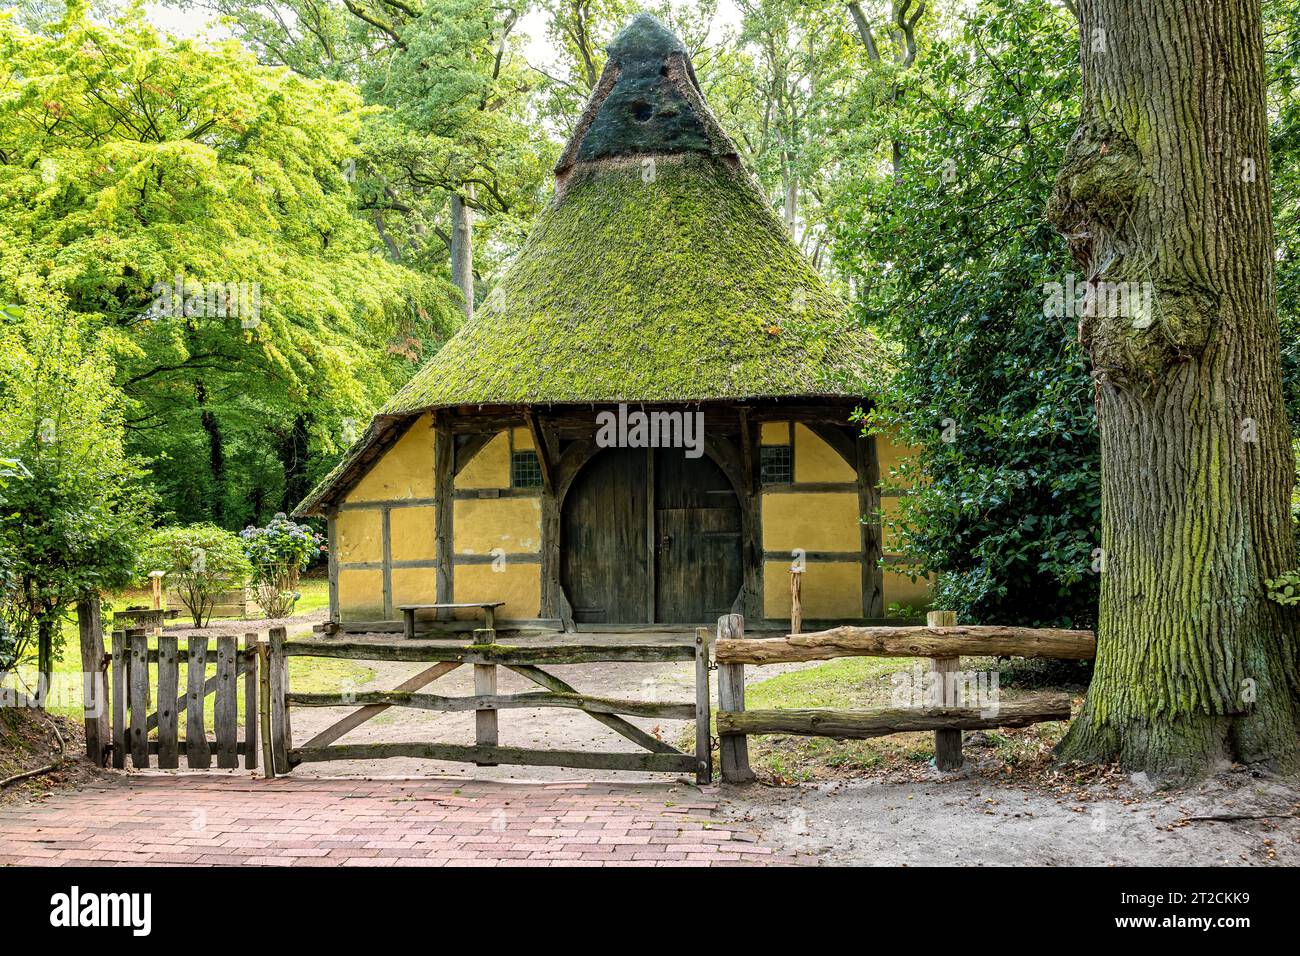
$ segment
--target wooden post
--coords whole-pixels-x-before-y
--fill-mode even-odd
[[[710,711],[709,648],[707,628],[696,628],[695,650],[696,706],[696,752],[697,762],[696,779],[697,785],[706,785],[712,783],[712,761]]]
[[[206,736],[204,709],[206,694],[206,669],[208,640],[206,635],[190,635],[187,639],[188,650],[186,724],[186,756],[188,769],[208,769],[211,764],[211,755]]]
[[[791,614],[791,634],[799,634],[802,627],[801,583],[802,569],[792,566],[790,570]]]
[[[125,631],[113,631],[112,636],[112,656],[111,661],[113,684],[111,701],[113,714],[112,727],[112,766],[117,769],[124,769],[125,763],[127,732],[126,733],[127,661]]]
[[[163,608],[162,595],[162,584],[165,572],[161,571],[150,572],[152,608],[160,612]],[[163,632],[162,620],[161,617],[155,631],[155,636],[161,636]]]
[[[258,668],[257,633],[247,633],[244,638],[243,658],[245,669],[244,693],[245,711],[245,769],[252,770],[257,768],[258,732]]]
[[[222,636],[217,638],[217,683],[215,691],[214,721],[217,750],[217,767],[225,769],[238,768],[237,744],[238,726],[238,680],[237,642],[234,636]]]
[[[148,682],[149,676],[147,636],[142,633],[135,633],[130,639],[131,650],[130,701],[130,745],[133,767],[137,769],[147,768],[149,764],[148,753],[147,721],[148,701]]]
[[[158,766],[163,769],[175,769],[179,767],[178,744],[178,716],[176,710],[178,691],[178,638],[174,635],[164,635],[158,639],[158,702],[157,719],[158,741]]]
[[[291,730],[287,697],[288,691],[287,661],[284,651],[286,631],[283,627],[271,628],[269,635],[270,641],[269,655],[271,706],[271,746],[275,772],[286,775],[290,770],[288,752],[292,745]]]
[[[747,735],[720,735],[720,757],[722,778],[725,783],[741,784],[755,781],[755,776],[749,765]],[[718,664],[718,711],[743,712],[745,708],[744,689],[744,664]],[[744,639],[744,617],[737,614],[729,614],[718,619],[718,639]]]
[[[269,658],[269,643],[259,641],[256,646],[258,662],[260,701],[259,707],[262,742],[264,775],[268,780],[276,776],[273,755],[271,724],[271,692]]]
[[[111,738],[110,716],[105,669],[105,653],[99,595],[94,595],[77,603],[77,609],[83,677],[83,716],[85,728],[87,758],[96,766],[104,766]]]
[[[481,709],[475,711],[475,733],[476,745],[494,747],[498,746],[498,715],[496,709]],[[474,664],[474,692],[476,696],[495,695],[497,690],[497,668],[495,664]],[[473,636],[473,644],[493,644],[495,640],[495,630],[491,628],[475,629]],[[483,763],[478,766],[495,766],[495,763]]]
[[[962,732],[958,730],[935,730],[935,762],[937,769],[945,771],[958,769],[962,764]],[[941,682],[942,706],[957,706],[955,675],[960,669],[960,656],[947,656],[930,658],[930,670]],[[927,627],[957,626],[956,613],[952,611],[929,611],[927,615]]]

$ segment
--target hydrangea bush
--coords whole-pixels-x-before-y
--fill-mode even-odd
[[[323,537],[307,526],[294,522],[283,513],[277,513],[265,527],[248,526],[239,536],[249,561],[253,568],[253,583],[256,601],[269,618],[280,618],[290,615],[300,595],[297,588],[300,572],[307,567],[312,558],[323,551]]]

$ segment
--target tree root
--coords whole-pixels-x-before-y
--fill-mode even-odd
[[[58,754],[53,762],[45,766],[13,775],[0,781],[0,791],[18,782],[51,772],[63,764],[65,755],[66,743],[59,731],[53,717],[46,712],[45,716],[59,744]]]

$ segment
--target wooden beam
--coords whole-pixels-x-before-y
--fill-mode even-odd
[[[454,599],[454,518],[454,474],[455,452],[454,441],[444,419],[438,418],[435,428],[434,462],[434,486],[437,503],[435,519],[435,555],[438,563],[435,580],[435,600],[439,603],[451,603]],[[445,618],[451,615],[439,612]]]
[[[894,733],[943,729],[955,731],[1027,726],[1034,723],[1070,719],[1071,699],[1067,693],[1045,693],[985,708],[940,707],[936,708],[880,708],[864,710],[751,710],[743,712],[719,712],[716,716],[719,733],[742,734],[765,733],[828,737],[840,739],[865,739]]]
[[[94,766],[104,766],[111,740],[110,714],[105,652],[99,595],[95,594],[77,603],[77,613],[83,674],[83,714],[87,757]]]
[[[394,702],[360,700],[366,694],[356,694],[353,702],[365,704],[353,713],[320,732],[307,741],[304,748],[316,748],[326,746],[395,704]],[[460,666],[459,663],[443,662],[424,670],[405,681],[388,694],[401,695],[417,691]],[[288,702],[309,706],[318,706],[305,701],[315,696],[340,697],[344,695],[314,695],[289,693]]]
[[[707,628],[697,628],[695,648],[696,652],[695,673],[696,705],[696,784],[702,786],[712,783],[712,760],[710,706],[709,657],[708,633]]]
[[[1092,659],[1097,651],[1095,637],[1092,631],[1010,626],[964,626],[933,628],[924,626],[880,627],[842,626],[823,631],[761,640],[719,640],[713,651],[719,663],[771,664],[821,660],[851,656],[924,657],[964,655],[1038,657],[1066,659]]]
[[[338,509],[333,507],[326,510],[327,534],[328,611],[328,621],[337,624],[341,619],[341,613],[339,595],[339,562],[337,538],[337,529]]]
[[[608,662],[652,662],[693,661],[694,647],[684,644],[590,644],[516,646],[508,645],[438,645],[418,640],[395,644],[331,641],[296,641],[285,643],[285,655],[368,660],[421,662],[450,661],[469,664],[544,665]]]
[[[881,617],[886,613],[881,562],[883,550],[883,533],[880,515],[880,473],[876,435],[859,435],[854,445],[856,463],[858,506],[861,519],[860,527],[862,611],[864,618]]]
[[[747,739],[741,735],[724,734],[719,731],[719,749],[722,778],[724,782],[734,784],[749,783],[756,779],[749,763]],[[719,711],[741,712],[745,711],[744,676],[744,664],[718,664],[718,707]],[[744,618],[737,613],[718,618],[718,640],[744,641]]]
[[[598,753],[583,751],[558,751],[508,747],[485,747],[437,743],[400,742],[392,743],[352,744],[290,750],[289,757],[292,764],[336,760],[368,760],[392,757],[402,757],[490,764],[564,767],[581,769],[693,773],[696,768],[696,756],[677,752],[649,753],[639,752]]]
[[[590,716],[610,729],[652,752],[666,754],[679,754],[680,751],[619,717],[605,713],[586,711]],[[575,689],[562,680],[536,667],[519,665],[509,668],[542,686],[559,693],[576,694]],[[694,657],[694,647],[686,647],[690,651]]]
[[[468,464],[500,431],[496,430],[482,433],[455,436],[453,444],[453,453],[454,457],[453,476],[458,475]]]
[[[696,714],[696,704],[640,701],[586,695],[574,693],[532,692],[507,695],[500,694],[454,697],[398,691],[370,691],[351,694],[317,693],[291,693],[288,700],[294,706],[317,707],[376,705],[380,710],[393,706],[440,712],[464,712],[485,709],[497,710],[543,708],[577,709],[595,713],[637,716],[654,719],[693,719]],[[324,745],[314,739],[303,746]]]
[[[962,730],[944,728],[935,730],[935,764],[937,769],[944,771],[956,770],[962,765]],[[955,680],[960,668],[960,656],[946,655],[930,658],[930,671],[939,679],[941,700],[943,707],[954,707],[958,704]],[[927,626],[931,628],[949,627],[957,624],[956,612],[939,610],[927,612]]]

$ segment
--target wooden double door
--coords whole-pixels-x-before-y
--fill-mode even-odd
[[[577,623],[707,623],[732,610],[743,585],[741,506],[723,471],[709,457],[687,458],[682,449],[607,449],[594,456],[577,476],[563,501],[561,527],[561,579]]]

